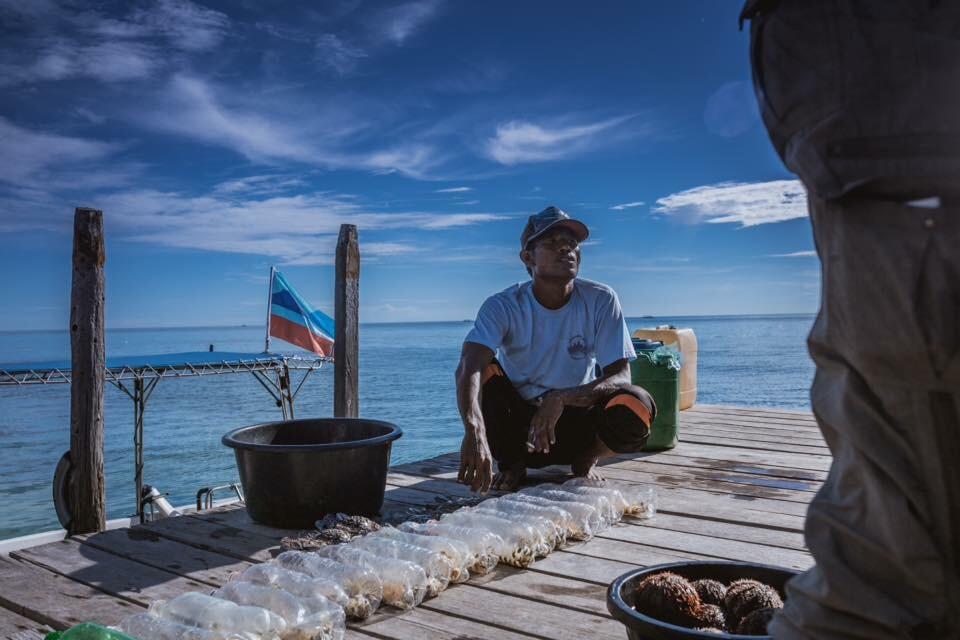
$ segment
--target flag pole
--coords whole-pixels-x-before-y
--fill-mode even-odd
[[[272,301],[272,287],[276,270],[274,266],[271,265],[268,286],[268,297],[266,321],[265,349],[263,353],[268,353],[270,349],[270,325]]]

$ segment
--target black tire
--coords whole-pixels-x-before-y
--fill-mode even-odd
[[[72,519],[69,498],[69,491],[70,475],[72,467],[70,453],[68,450],[63,455],[58,462],[55,469],[52,488],[53,500],[57,517],[60,524],[63,528],[69,530],[69,526]]]

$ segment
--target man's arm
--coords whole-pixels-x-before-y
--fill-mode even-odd
[[[603,375],[590,383],[570,388],[550,391],[542,396],[541,404],[531,421],[528,437],[528,449],[535,452],[549,452],[550,445],[555,444],[555,428],[565,406],[574,406],[583,407],[593,405],[614,392],[632,384],[628,360],[623,358],[603,368]]]
[[[456,374],[457,401],[465,432],[461,447],[460,465],[458,475],[458,482],[470,485],[471,490],[486,493],[489,489],[493,477],[492,456],[487,441],[480,400],[482,371],[495,357],[494,352],[486,346],[471,342],[464,342],[460,362]]]

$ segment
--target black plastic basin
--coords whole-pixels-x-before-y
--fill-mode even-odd
[[[665,564],[635,570],[622,575],[613,581],[607,590],[607,607],[612,616],[626,626],[628,639],[633,640],[716,640],[725,638],[732,640],[771,640],[771,635],[746,635],[727,633],[721,634],[699,631],[663,622],[640,613],[634,609],[633,595],[636,584],[649,575],[665,571],[669,571],[692,580],[708,578],[717,580],[727,584],[736,579],[747,578],[758,580],[778,590],[784,598],[784,583],[801,572],[795,570],[767,565],[743,562],[690,561]]]
[[[361,419],[331,418],[281,421],[239,428],[223,436],[222,443],[234,449],[248,512],[255,521],[279,528],[312,528],[316,520],[328,513],[341,512],[373,516],[382,508],[392,443],[403,434],[401,429],[389,422]]]

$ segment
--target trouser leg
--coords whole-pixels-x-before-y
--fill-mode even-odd
[[[487,366],[482,375],[481,406],[488,442],[493,457],[500,466],[511,466],[524,462],[526,455],[526,440],[531,420],[536,408],[524,401],[507,377],[498,363],[494,362]]]
[[[817,370],[811,393],[813,411],[834,458],[828,478],[809,507],[805,534],[817,566],[788,584],[785,609],[769,628],[777,640],[854,638],[867,640],[957,638],[960,633],[960,472],[960,360],[957,353],[960,304],[960,209],[950,206],[929,212],[893,202],[856,198],[830,202],[811,197],[811,216],[823,271],[822,307],[808,341]]]

